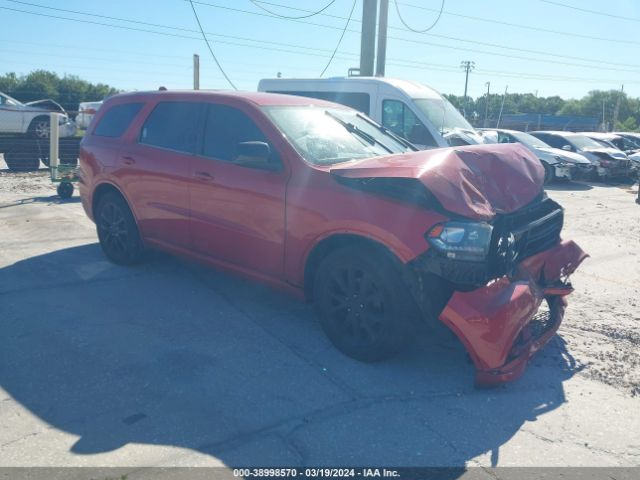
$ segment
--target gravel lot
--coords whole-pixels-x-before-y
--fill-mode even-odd
[[[364,365],[341,356],[326,340],[309,306],[258,285],[161,254],[138,268],[115,267],[102,257],[92,224],[84,215],[78,198],[59,201],[45,171],[28,174],[11,174],[0,159],[0,466],[109,466],[300,465],[639,466],[640,460],[640,206],[634,203],[637,187],[579,183],[559,184],[548,192],[566,208],[565,237],[575,239],[591,256],[572,278],[576,289],[558,336],[535,358],[520,381],[493,390],[475,390],[472,385],[473,370],[461,348],[453,342],[428,338],[428,331],[398,358],[381,364]]]

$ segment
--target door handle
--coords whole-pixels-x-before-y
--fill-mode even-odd
[[[211,174],[207,172],[201,171],[199,171],[194,173],[194,177],[201,180],[206,181],[213,181],[215,177]]]
[[[127,165],[132,165],[136,163],[136,161],[133,157],[129,156],[124,156],[123,159],[123,163]]]

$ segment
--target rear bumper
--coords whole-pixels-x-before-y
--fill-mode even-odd
[[[554,247],[522,261],[516,273],[510,278],[505,276],[490,284],[469,292],[455,292],[443,310],[439,317],[462,341],[474,362],[476,370],[476,383],[480,385],[492,385],[514,380],[524,372],[528,360],[553,337],[563,318],[566,305],[566,296],[573,290],[566,279],[587,256],[573,241],[563,241]],[[544,300],[548,303],[549,310],[544,319],[535,316]]]

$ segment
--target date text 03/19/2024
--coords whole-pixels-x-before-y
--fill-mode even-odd
[[[397,470],[381,468],[306,468],[302,469],[296,468],[252,468],[250,469],[234,469],[233,472],[234,477],[252,478],[264,478],[268,477],[277,478],[293,478],[297,477],[304,478],[346,478],[350,477],[377,478],[392,478],[401,476]]]

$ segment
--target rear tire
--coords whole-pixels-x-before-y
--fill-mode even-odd
[[[37,146],[31,140],[17,142],[12,149],[4,154],[5,162],[10,170],[14,172],[32,172],[38,170],[40,162],[39,162]]]
[[[319,266],[314,283],[314,298],[323,329],[336,348],[348,356],[364,362],[373,362],[393,356],[406,344],[413,327],[419,316],[419,310],[401,277],[400,270],[400,263],[387,252],[370,246],[352,245],[337,250],[328,254]]]
[[[144,248],[135,219],[126,202],[119,194],[111,192],[105,194],[99,201],[95,211],[95,217],[97,232],[101,247],[108,259],[119,265],[131,265],[142,262],[144,255]]]

